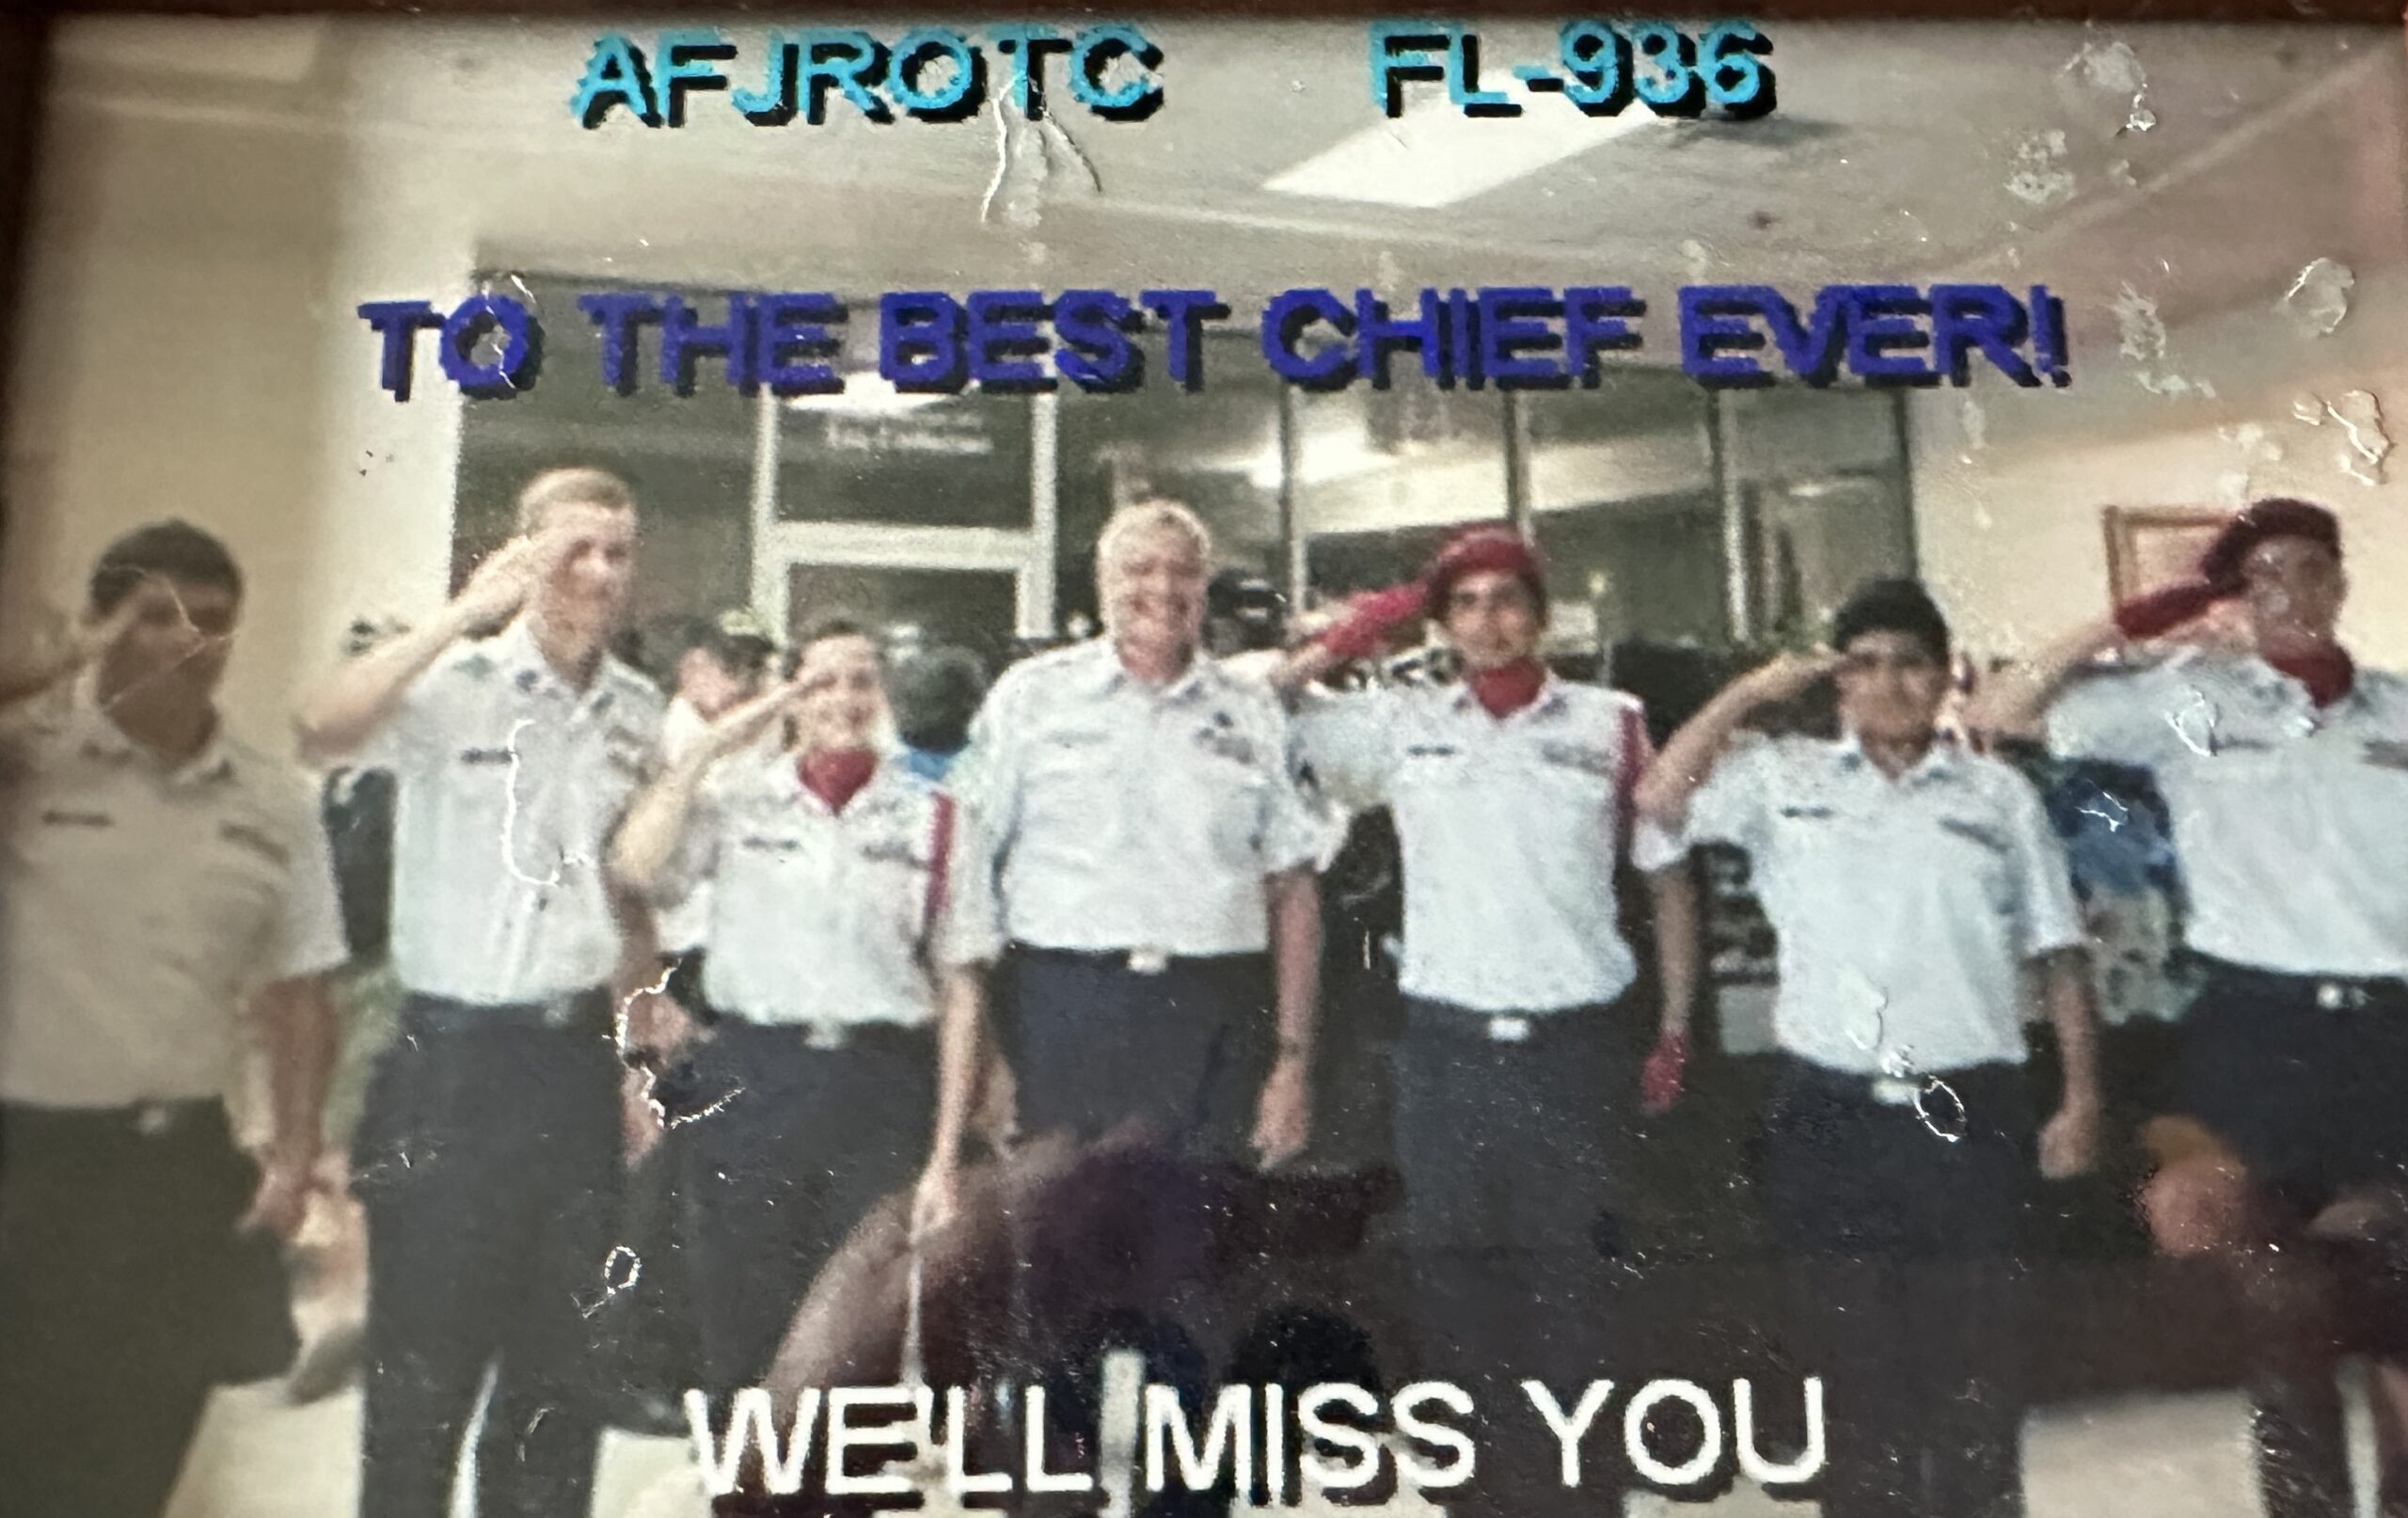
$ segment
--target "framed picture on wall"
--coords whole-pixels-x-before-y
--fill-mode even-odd
[[[2135,594],[2194,574],[2203,550],[2230,515],[2226,511],[2205,507],[2107,507],[2103,511],[2111,604],[2119,604]]]

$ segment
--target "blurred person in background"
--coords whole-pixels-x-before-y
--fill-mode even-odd
[[[904,748],[898,759],[908,770],[931,783],[942,783],[969,743],[973,724],[990,684],[984,663],[970,650],[951,645],[919,646],[898,656],[888,677],[895,731]]]

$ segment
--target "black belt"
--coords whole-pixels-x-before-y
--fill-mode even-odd
[[[544,1002],[499,1004],[470,1003],[416,991],[408,993],[403,1010],[404,1018],[431,1024],[436,1031],[510,1029],[552,1029],[586,1035],[610,1034],[617,1028],[617,1016],[611,993],[606,988],[594,988]]]
[[[1217,955],[1175,955],[1166,950],[1147,947],[1103,950],[1078,950],[1049,948],[1015,941],[1009,947],[1009,954],[1024,959],[1119,970],[1141,974],[1162,974],[1176,967],[1225,967],[1266,959],[1268,951],[1249,951]]]
[[[2227,987],[2271,999],[2299,999],[2326,1011],[2356,1010],[2378,1005],[2408,1005],[2408,978],[2287,972],[2238,963],[2191,950],[2188,956],[2206,976]]]
[[[1828,1096],[1868,1104],[1913,1109],[1920,1100],[1938,1099],[1944,1104],[1949,1099],[1939,1096],[1938,1088],[1943,1085],[1954,1091],[1997,1080],[2020,1079],[2025,1067],[2014,1063],[1996,1061],[1935,1071],[1915,1070],[1901,1076],[1838,1070],[1798,1055],[1784,1053],[1781,1058],[1789,1083]],[[1964,1099],[1960,1094],[1956,1099],[1961,1107]]]
[[[1599,1016],[1610,1003],[1533,1013],[1486,1013],[1427,998],[1409,997],[1406,1002],[1406,1020],[1408,1030],[1511,1045],[1546,1041],[1551,1036],[1601,1025]]]
[[[718,1020],[718,1028],[765,1036],[791,1036],[813,1051],[831,1051],[884,1046],[906,1049],[931,1041],[935,1031],[932,1024],[908,1024],[880,1020],[848,1021],[828,1019],[795,1021],[768,1021],[733,1013],[722,1013]]]

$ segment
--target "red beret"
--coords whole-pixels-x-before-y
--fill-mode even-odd
[[[2224,584],[2238,580],[2243,561],[2259,543],[2278,537],[2298,537],[2321,544],[2338,556],[2341,551],[2338,519],[2328,509],[2291,498],[2271,498],[2258,500],[2234,514],[2202,554],[2198,567],[2200,576],[2211,584]]]
[[[1452,539],[1435,554],[1422,578],[1428,592],[1427,611],[1433,619],[1442,619],[1455,583],[1465,575],[1497,570],[1516,576],[1529,590],[1543,614],[1548,603],[1544,562],[1536,548],[1511,528],[1492,525],[1470,529]]]

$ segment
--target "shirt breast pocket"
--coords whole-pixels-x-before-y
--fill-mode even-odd
[[[1110,807],[1106,789],[1114,778],[1111,747],[1099,737],[1071,740],[1041,740],[1033,745],[1025,765],[1022,801],[1028,813],[1038,820],[1101,828]]]
[[[223,965],[237,966],[261,980],[274,976],[282,967],[261,959],[270,948],[286,887],[286,871],[267,861],[218,841],[211,842],[212,859],[191,897],[192,920],[182,925],[161,925],[178,937],[189,932],[193,948],[203,949]]]
[[[1271,779],[1257,767],[1225,756],[1208,753],[1196,759],[1194,767],[1199,797],[1199,813],[1205,824],[1207,848],[1217,861],[1243,865],[1259,862],[1271,798]]]
[[[2003,825],[1986,818],[1945,816],[1935,819],[1932,862],[1945,877],[1971,881],[1993,911],[2010,915],[2017,909],[2019,884],[2015,864],[2015,846],[2011,836]]]

